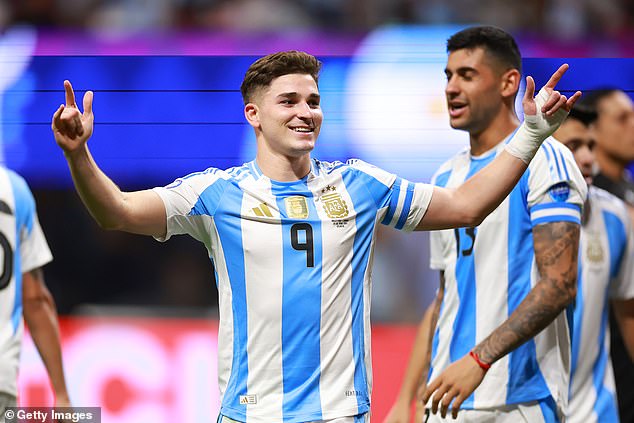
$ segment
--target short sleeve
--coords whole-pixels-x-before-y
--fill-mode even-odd
[[[21,261],[21,272],[24,273],[43,266],[52,260],[52,255],[41,227],[37,215],[35,201],[31,192],[25,180],[14,172],[10,171],[9,176],[13,190],[15,202],[16,223],[18,227],[19,245],[19,250]]]
[[[434,187],[428,184],[410,182],[360,160],[353,160],[348,163],[357,171],[364,176],[365,185],[376,204],[382,224],[408,232],[413,231],[422,219],[430,203]]]
[[[559,142],[549,138],[543,144],[529,166],[527,201],[532,226],[559,221],[568,221],[580,224],[582,207],[587,195],[587,186],[571,152]]]
[[[213,216],[228,184],[229,175],[217,169],[211,168],[203,172],[194,173],[176,180],[171,184],[164,187],[157,187],[153,189],[163,201],[165,207],[167,220],[167,229],[165,237],[154,237],[159,241],[167,241],[172,235],[187,234],[203,242],[207,233],[210,220]]]

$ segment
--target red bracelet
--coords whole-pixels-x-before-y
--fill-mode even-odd
[[[485,372],[489,370],[491,366],[491,364],[486,363],[481,360],[475,352],[471,351],[470,350],[469,354],[476,362],[479,366],[481,368],[485,371]]]

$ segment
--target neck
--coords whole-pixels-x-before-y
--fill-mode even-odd
[[[613,158],[607,154],[602,150],[597,148],[595,151],[595,157],[598,165],[602,174],[609,178],[611,180],[615,182],[621,181],[623,178],[623,173],[625,168],[625,164],[618,161]]]
[[[263,174],[274,181],[285,182],[291,182],[299,180],[306,176],[310,171],[311,166],[310,161],[310,154],[307,153],[298,157],[290,157],[278,154],[273,154],[259,150],[256,156],[256,161]]]
[[[517,117],[514,113],[506,113],[501,114],[482,130],[478,132],[469,132],[471,153],[474,156],[478,156],[488,151],[497,145],[514,131],[518,127],[520,123]]]

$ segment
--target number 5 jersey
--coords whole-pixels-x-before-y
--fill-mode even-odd
[[[561,221],[580,223],[582,205],[586,195],[587,187],[570,151],[556,140],[547,139],[540,148],[526,171],[508,197],[476,228],[436,231],[431,233],[431,268],[444,271],[445,279],[445,292],[432,344],[432,359],[429,377],[432,381],[450,364],[463,357],[507,319],[539,280],[533,244],[532,229],[537,225]],[[570,326],[573,322],[562,312],[554,321],[535,337],[494,363],[481,384],[461,407],[467,409],[496,408],[511,404],[530,402],[553,397],[561,414],[567,405],[570,364]],[[472,157],[468,148],[460,152],[440,167],[433,179],[432,184],[455,188],[491,161],[503,150],[505,141],[481,156]]]

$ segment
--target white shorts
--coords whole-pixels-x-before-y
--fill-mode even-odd
[[[306,423],[370,423],[369,413],[360,415],[345,417],[338,418],[334,419],[317,421],[307,422]],[[231,419],[225,416],[220,415],[217,423],[241,423]]]
[[[444,419],[440,415],[440,411],[436,414],[432,414],[430,409],[427,409],[422,421],[424,423],[564,423],[563,417],[558,414],[553,400],[549,398],[548,400],[537,401],[528,403],[519,404],[515,404],[499,408],[480,410],[463,410],[459,411],[457,419],[452,419],[450,409]]]
[[[14,396],[6,393],[0,392],[0,423],[5,423],[5,412],[8,407],[17,407],[17,398]]]

